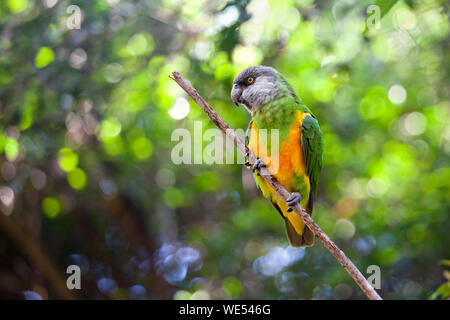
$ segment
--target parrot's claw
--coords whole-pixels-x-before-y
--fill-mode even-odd
[[[247,168],[251,168],[251,163],[249,161],[249,150],[247,149],[245,153],[245,165]]]
[[[261,168],[265,167],[265,165],[261,159],[257,159],[253,165],[252,169],[254,173],[256,171],[258,171],[259,172]]]
[[[293,211],[293,207],[300,203],[301,199],[301,195],[299,193],[295,192],[293,193],[291,193],[291,194],[286,201],[286,202],[289,207],[287,211],[288,212],[289,212]]]

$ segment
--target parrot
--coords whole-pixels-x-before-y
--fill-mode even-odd
[[[246,136],[246,146],[255,155],[257,159],[252,166],[254,179],[257,186],[262,192],[263,196],[268,199],[284,220],[286,233],[289,243],[293,247],[308,247],[314,245],[314,235],[292,208],[299,203],[311,216],[318,185],[319,175],[322,167],[324,142],[323,135],[317,119],[310,110],[296,94],[291,84],[275,69],[269,66],[260,65],[248,67],[242,71],[234,78],[231,93],[231,99],[236,106],[243,105],[251,116]],[[285,202],[268,183],[260,175],[263,166],[291,194]],[[271,142],[269,138],[264,139],[260,137],[263,128],[268,131],[276,129],[279,135],[278,150],[274,153],[267,151]],[[247,159],[246,165],[250,165]]]

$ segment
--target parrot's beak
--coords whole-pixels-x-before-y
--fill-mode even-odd
[[[239,106],[239,103],[241,103],[240,98],[241,100],[242,89],[236,84],[234,84],[232,89],[231,92],[231,99],[236,106]]]

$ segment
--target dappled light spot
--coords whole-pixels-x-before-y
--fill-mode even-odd
[[[417,20],[416,19],[415,15],[408,9],[404,7],[400,8],[393,13],[392,19],[394,24],[397,28],[407,30],[411,30],[415,28]]]
[[[378,198],[382,196],[388,190],[389,186],[389,179],[386,177],[376,177],[371,179],[370,179],[367,184],[367,188],[366,188],[368,195],[374,198]]]
[[[113,180],[107,179],[102,179],[99,183],[100,188],[103,194],[107,196],[113,196],[117,193],[118,189],[117,185],[116,184]]]
[[[97,281],[97,287],[101,293],[102,293],[108,296],[112,296],[113,295],[117,292],[118,288],[117,284],[116,283],[113,279],[109,278],[103,277]]]
[[[378,252],[377,256],[377,260],[379,261],[381,265],[388,265],[393,263],[397,261],[398,257],[398,253],[396,249],[393,247],[387,247]]]
[[[65,93],[61,95],[61,106],[64,110],[68,110],[72,107],[74,100],[73,96],[69,94]]]
[[[125,71],[123,67],[123,66],[118,63],[113,63],[108,65],[107,64],[105,71],[105,76],[106,80],[110,83],[115,83],[119,82],[122,78]]]
[[[142,300],[146,299],[147,295],[147,290],[141,285],[134,285],[128,289],[128,295],[130,299],[135,300]]]
[[[40,190],[44,188],[47,183],[47,177],[45,173],[42,170],[38,169],[32,169],[30,173],[30,177],[31,183],[36,190]]]
[[[190,300],[191,296],[192,296],[190,292],[185,290],[178,290],[174,295],[173,299],[176,300]]]
[[[189,102],[184,98],[181,97],[177,99],[175,103],[169,111],[169,114],[173,119],[180,120],[186,117],[189,113],[190,109]]]
[[[322,77],[318,77],[314,83],[312,89],[312,93],[313,95],[318,101],[327,102],[332,100],[334,95],[334,85],[331,80],[330,78]]]
[[[215,21],[215,28],[220,29],[231,26],[237,20],[239,16],[239,12],[237,8],[236,7],[231,5],[232,6],[229,6],[216,16]]]
[[[123,141],[120,136],[114,136],[116,137],[109,138],[105,138],[103,141],[103,146],[105,150],[108,154],[112,156],[116,156],[124,152],[124,146]]]
[[[163,197],[164,203],[169,207],[174,208],[182,206],[182,205],[184,201],[184,196],[181,190],[174,188],[169,188],[164,192]]]
[[[353,223],[349,220],[345,219],[340,219],[338,220],[337,220],[334,227],[334,231],[337,237],[343,239],[347,240],[353,237],[355,233],[355,227]]]
[[[45,0],[45,4],[47,8],[51,8],[55,6],[58,2],[58,0]]]
[[[270,249],[265,255],[258,258],[254,261],[253,266],[253,270],[258,273],[264,276],[273,276],[277,274],[287,267],[302,259],[305,254],[305,250],[302,248],[294,248],[290,246],[282,247],[277,246]]]
[[[124,19],[119,15],[114,15],[111,19],[109,26],[113,31],[118,31],[123,27],[124,23]]]
[[[120,121],[118,119],[114,118],[107,118],[101,122],[100,132],[99,132],[101,140],[102,139],[107,138],[111,138],[117,136],[121,131],[122,126]]]
[[[7,6],[12,13],[17,14],[22,12],[26,10],[32,3],[31,3],[27,0],[7,0],[6,5],[7,3]]]
[[[354,215],[357,211],[359,207],[359,204],[357,200],[353,198],[349,197],[344,197],[335,203],[333,209],[336,215],[341,218],[348,218]]]
[[[336,60],[336,56],[332,55],[327,55],[329,56],[325,56],[322,60],[320,65],[322,68],[332,63]]]
[[[129,41],[126,47],[127,52],[132,56],[137,56],[145,54],[147,54],[152,51],[154,46],[154,42],[153,38],[150,34],[146,33],[139,33],[134,35],[133,35]]]
[[[58,163],[61,169],[66,172],[69,172],[73,170],[77,167],[78,163],[78,155],[70,149],[68,148],[62,148],[58,153]]]
[[[213,47],[211,43],[207,41],[200,41],[196,42],[192,50],[192,53],[193,57],[199,60],[204,60],[209,58],[211,54],[212,50],[212,46]]]
[[[247,231],[251,230],[254,226],[256,221],[256,216],[251,214],[248,210],[242,210],[237,212],[232,216],[233,225],[234,224],[237,229],[238,230]]]
[[[256,241],[250,241],[245,245],[244,250],[244,254],[245,258],[249,261],[253,261],[258,257],[262,255],[263,253],[264,248],[263,248],[262,244]]]
[[[25,94],[25,98],[23,107],[21,115],[21,121],[19,127],[21,131],[28,129],[33,123],[34,119],[36,115],[36,110],[38,107],[38,95],[35,91],[31,90],[28,90]]]
[[[76,69],[80,69],[84,66],[87,61],[88,57],[87,53],[81,48],[77,48],[70,54],[69,59],[69,63],[72,68]]]
[[[243,289],[241,281],[237,278],[233,276],[225,278],[222,282],[222,287],[225,292],[231,297],[234,298],[238,297],[241,293]]]
[[[66,126],[67,128],[70,133],[76,133],[80,130],[81,130],[83,126],[83,122],[82,118],[78,115],[72,112],[71,112],[67,115],[66,120]]]
[[[37,68],[43,68],[52,63],[55,57],[53,50],[48,47],[41,47],[38,52],[35,58],[35,64]]]
[[[358,111],[361,116],[366,119],[372,119],[376,118],[381,117],[384,113],[389,107],[389,102],[387,98],[386,92],[384,88],[377,86],[369,89],[365,95],[360,101]]]
[[[153,153],[153,145],[150,140],[144,137],[139,137],[133,140],[132,139],[130,146],[134,156],[138,159],[143,160],[149,158]]]
[[[425,116],[421,113],[419,112],[413,112],[403,116],[400,120],[401,128],[402,132],[406,135],[413,136],[421,135],[422,134],[426,131],[427,125],[427,120]]]
[[[67,179],[69,183],[72,188],[78,190],[82,189],[86,186],[86,182],[87,180],[85,172],[81,169],[79,168],[75,168],[75,169],[67,173]]]
[[[364,237],[359,237],[354,240],[353,245],[354,248],[363,254],[369,254],[376,245],[376,239],[372,236],[368,236]]]
[[[1,165],[1,174],[3,178],[7,181],[12,179],[15,177],[16,173],[16,168],[12,162],[6,161]]]
[[[28,290],[29,291],[23,291],[23,295],[25,300],[43,300],[43,299],[37,292]]]
[[[260,49],[256,47],[246,46],[237,46],[234,50],[232,56],[233,62],[243,68],[243,67],[247,67],[260,64],[263,59],[263,57],[262,53]]]
[[[205,290],[197,290],[191,295],[190,299],[193,300],[210,300],[210,294]]]
[[[70,254],[68,258],[70,264],[74,264],[80,267],[82,274],[86,275],[88,272],[90,268],[88,258],[87,260],[86,256],[79,254]]]
[[[345,192],[347,195],[356,199],[362,199],[367,198],[366,187],[367,183],[367,179],[359,178],[354,178],[349,181],[349,182],[346,188],[345,187]]]
[[[164,278],[170,283],[175,284],[182,282],[186,277],[189,271],[198,271],[202,265],[202,259],[198,250],[190,247],[183,247],[179,248],[176,244],[166,243],[157,251],[156,256],[157,260],[156,263],[158,267],[158,272],[163,274]]]
[[[289,30],[294,30],[298,25],[300,21],[300,15],[299,11],[295,8],[284,8],[280,13],[278,17],[278,22],[282,28],[285,28]]]
[[[15,195],[13,189],[9,187],[5,186],[1,186],[0,189],[0,208],[3,213],[7,216],[11,214],[14,208],[14,203]]]
[[[363,40],[360,34],[355,32],[350,29],[356,30],[364,26],[361,21],[355,20],[351,20],[346,23],[347,28],[347,32],[340,34],[338,40],[332,44],[335,46],[336,60],[340,62],[345,62],[349,61],[357,56],[361,49]],[[327,37],[330,33],[325,33]]]
[[[4,149],[6,156],[8,160],[13,161],[18,157],[19,151],[19,145],[17,141],[14,138],[10,137],[6,137],[4,141]]]
[[[406,99],[407,95],[406,91],[403,86],[399,85],[394,85],[389,89],[388,96],[390,101],[395,104],[402,104]]]
[[[276,286],[280,291],[280,292],[285,294],[294,293],[295,289],[295,287],[294,283],[299,281],[300,282],[305,285],[307,285],[304,280],[308,278],[308,277],[305,273],[297,274],[287,271],[286,271],[279,274],[275,277],[275,282]]]
[[[61,210],[61,205],[58,199],[57,199],[53,197],[45,197],[42,202],[42,208],[45,214],[48,218],[53,218],[57,217],[60,214]]]

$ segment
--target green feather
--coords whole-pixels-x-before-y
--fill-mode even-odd
[[[323,135],[320,128],[318,121],[312,116],[307,116],[303,119],[301,127],[303,152],[306,164],[306,172],[309,177],[312,191],[312,195],[310,195],[310,206],[312,212],[312,206],[313,198],[317,193],[317,189],[320,171],[322,167],[323,155]]]

